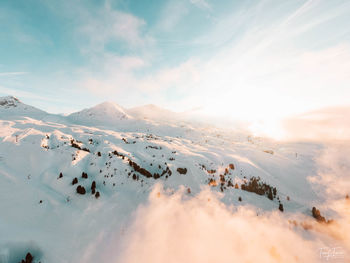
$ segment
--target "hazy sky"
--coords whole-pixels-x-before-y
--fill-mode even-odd
[[[350,104],[350,1],[327,0],[313,1],[290,0],[236,1],[191,0],[145,1],[99,1],[1,0],[0,8],[0,95],[15,95],[27,103],[52,112],[68,112],[91,106],[106,100],[114,101],[125,107],[151,103],[178,111],[201,107],[202,111],[210,114],[250,120],[255,119],[270,120],[317,108]]]

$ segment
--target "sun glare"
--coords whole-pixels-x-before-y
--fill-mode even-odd
[[[281,140],[285,139],[286,135],[286,134],[281,124],[281,121],[275,120],[271,120],[269,121],[256,121],[252,123],[249,127],[249,129],[253,134],[255,136],[263,136],[273,138],[271,139]]]

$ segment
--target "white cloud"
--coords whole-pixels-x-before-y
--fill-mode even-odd
[[[155,74],[146,76],[147,77],[142,78],[138,86],[138,88],[144,91],[157,91],[174,88],[178,92],[186,91],[188,89],[192,89],[195,83],[200,80],[200,74],[198,66],[198,62],[193,60],[189,60],[175,67],[169,68],[165,68],[158,71]],[[192,86],[188,86],[189,83]]]
[[[90,43],[90,51],[103,51],[106,44],[110,41],[120,41],[132,47],[137,47],[144,46],[150,43],[152,39],[142,33],[142,29],[145,25],[145,21],[129,13],[122,12],[118,10],[114,10],[107,2],[102,8],[95,10],[84,11],[82,17],[82,24],[79,30],[83,35],[87,37]]]
[[[317,223],[313,218],[300,215],[282,214],[278,211],[258,215],[253,207],[240,207],[226,206],[220,201],[220,197],[208,189],[204,189],[196,196],[186,196],[184,188],[174,193],[170,190],[164,190],[158,183],[150,194],[148,204],[140,206],[134,217],[134,221],[124,233],[122,237],[116,232],[115,240],[111,240],[102,255],[102,260],[107,259],[114,262],[135,263],[140,261],[156,263],[161,262],[191,262],[195,263],[210,262],[255,262],[258,258],[260,262],[320,262],[319,250],[322,247],[327,247],[331,241],[319,233],[335,234],[340,228],[330,229]],[[292,218],[303,222],[311,228],[307,231],[300,227],[294,226],[287,221]],[[341,234],[340,237],[348,238],[347,234]],[[349,248],[343,246],[344,250]],[[347,242],[347,238],[342,242]]]
[[[326,108],[305,113],[292,117],[288,118],[283,121],[283,125],[286,139],[293,140],[315,140],[327,142],[334,141],[350,141],[350,106],[345,107],[340,107]]]
[[[104,89],[120,94],[127,89],[129,93],[152,95],[153,102],[166,103],[175,111],[196,106],[204,106],[205,112],[209,114],[241,119],[248,121],[263,120],[270,122],[294,114],[321,107],[349,103],[350,49],[349,44],[340,42],[326,45],[322,42],[317,49],[304,43],[305,33],[314,34],[313,30],[324,26],[335,25],[334,19],[342,15],[348,6],[340,5],[329,6],[323,1],[310,1],[303,5],[288,6],[288,13],[284,2],[277,6],[271,12],[282,13],[273,20],[268,10],[263,7],[272,1],[261,1],[259,5],[236,10],[226,18],[222,18],[215,28],[189,44],[209,50],[212,55],[193,57],[171,67],[164,67],[158,70],[153,70],[150,58],[140,56],[133,61],[125,60],[126,64],[135,63],[140,66],[123,66],[117,63],[105,70],[103,75],[91,74],[90,91],[96,84],[95,90],[102,94]],[[169,101],[166,94],[182,94],[182,96]],[[134,72],[142,67],[149,67],[142,76]],[[106,65],[102,58],[99,62],[102,68]],[[317,47],[319,39],[315,38],[313,46]],[[177,18],[174,23],[170,23],[170,28],[176,25]],[[326,40],[322,34],[321,40]]]
[[[0,77],[5,76],[15,76],[28,74],[28,72],[0,72]]]
[[[172,30],[188,13],[189,11],[187,4],[183,1],[179,1],[169,0],[164,6],[161,11],[160,13],[160,17],[157,19],[159,20],[154,30],[157,31],[164,31],[168,32]]]

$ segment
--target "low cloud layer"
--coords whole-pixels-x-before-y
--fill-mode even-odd
[[[350,144],[345,142],[339,143],[328,140],[322,141],[325,137],[321,133],[315,133],[313,139],[323,145],[323,149],[315,159],[317,169],[316,173],[308,178],[319,198],[310,202],[310,209],[315,205],[327,219],[334,219],[333,223],[327,224],[319,223],[307,213],[296,213],[273,211],[258,215],[254,206],[235,207],[225,205],[221,200],[221,194],[212,192],[209,188],[204,188],[197,196],[189,195],[183,188],[178,191],[164,190],[161,184],[157,184],[149,196],[148,204],[140,206],[134,216],[134,221],[124,234],[123,238],[118,238],[117,253],[115,247],[107,249],[106,256],[116,262],[130,263],[143,262],[161,263],[190,262],[219,262],[223,263],[244,262],[346,262],[350,259],[350,199],[345,197],[350,194]],[[322,123],[327,128],[329,120],[338,124],[328,129],[346,128],[346,123],[331,117],[326,122],[318,121],[307,123],[317,131]]]
[[[154,188],[149,197],[149,204],[139,208],[135,216],[135,221],[126,233],[126,238],[118,253],[108,252],[107,256],[117,262],[135,263],[139,261],[156,263],[161,262],[193,262],[220,262],[224,263],[241,262],[320,262],[320,248],[329,247],[327,232],[324,227],[310,219],[298,215],[311,230],[306,231],[303,227],[296,226],[288,221],[286,215],[276,212],[258,216],[253,208],[241,207],[227,207],[220,200],[220,196],[205,188],[196,197],[189,197],[183,189],[174,193],[163,190],[160,184]],[[321,237],[326,234],[326,238]]]
[[[325,141],[333,141],[350,140],[350,107],[348,106],[346,107],[339,107],[325,108],[305,113],[285,120],[283,123],[284,128],[286,133],[286,137],[290,139],[297,140],[304,139],[302,140]]]

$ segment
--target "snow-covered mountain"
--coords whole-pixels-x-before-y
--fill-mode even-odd
[[[128,114],[122,107],[115,103],[111,102],[104,102],[91,108],[85,109],[81,111],[70,114],[68,118],[74,122],[87,125],[115,125],[122,121],[129,120],[134,118]]]
[[[107,102],[65,117],[49,117],[40,119],[24,118],[20,115],[0,115],[0,262],[20,262],[28,252],[35,257],[33,262],[139,262],[134,255],[134,260],[129,259],[130,255],[153,253],[171,254],[169,246],[175,246],[176,253],[186,248],[181,246],[181,242],[173,242],[177,231],[187,228],[180,236],[199,244],[198,237],[227,225],[233,225],[231,221],[218,221],[227,218],[227,213],[212,221],[214,225],[194,225],[187,215],[195,211],[204,221],[217,213],[212,208],[228,209],[233,206],[238,212],[231,217],[244,219],[233,232],[227,232],[231,237],[242,233],[237,244],[220,233],[216,242],[225,248],[219,253],[230,253],[224,246],[229,241],[232,249],[242,246],[246,232],[240,225],[253,222],[250,226],[266,237],[267,252],[265,256],[273,261],[277,252],[284,248],[276,238],[274,227],[278,226],[309,252],[301,255],[297,249],[292,249],[292,259],[279,252],[279,262],[318,262],[318,247],[327,245],[330,240],[347,251],[346,243],[319,233],[323,221],[322,217],[336,219],[341,226],[342,218],[336,209],[328,206],[318,176],[320,165],[317,160],[325,147],[322,143],[314,142],[285,143],[240,134],[229,130],[192,125],[191,127],[160,122],[159,113],[164,111],[152,106],[145,106],[149,111],[148,118],[157,118],[157,125],[139,119],[145,107],[127,111],[116,104]],[[35,112],[34,108],[23,104],[14,98],[1,99],[2,112],[16,108]],[[310,209],[314,206],[321,209],[322,215]],[[187,262],[175,257],[168,262]],[[124,254],[135,246],[139,248],[128,255]],[[164,262],[165,258],[160,257],[156,262]],[[189,262],[205,262],[201,260],[190,260]],[[249,216],[243,215],[243,211],[248,211]],[[188,236],[194,228],[197,232]],[[347,162],[341,161],[342,168]],[[16,111],[23,114],[27,111]],[[308,241],[314,238],[314,243]]]
[[[32,106],[27,105],[23,103],[17,98],[13,96],[6,96],[4,97],[0,97],[0,115],[3,116],[12,115],[34,117],[41,117],[47,114],[47,113],[43,111]]]

